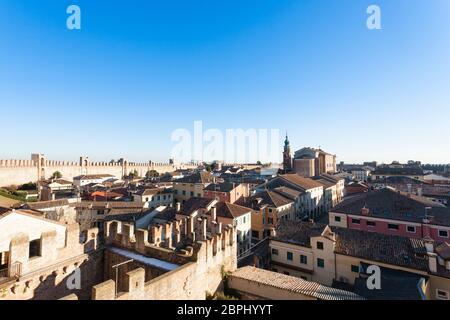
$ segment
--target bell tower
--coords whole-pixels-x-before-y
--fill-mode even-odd
[[[287,133],[286,132],[286,137],[284,142],[283,159],[283,170],[285,173],[293,171],[292,170],[292,160],[291,155],[290,146]]]

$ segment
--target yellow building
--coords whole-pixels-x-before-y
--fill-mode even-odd
[[[450,244],[435,245],[431,239],[415,239],[340,228],[332,228],[323,224],[315,224],[300,222],[289,222],[280,224],[270,241],[271,269],[277,272],[334,287],[345,288],[369,299],[450,299]],[[379,269],[380,289],[370,290],[368,283],[372,268]]]

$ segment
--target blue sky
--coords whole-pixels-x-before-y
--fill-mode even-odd
[[[214,0],[193,1],[179,0],[140,1],[44,0],[2,0],[0,4],[0,105],[3,137],[0,150],[0,158],[29,158],[32,152],[42,152],[52,159],[76,160],[82,154],[100,162],[125,156],[132,161],[167,161],[173,144],[170,139],[172,131],[178,128],[193,129],[194,120],[201,120],[205,128],[233,129],[261,128],[287,130],[294,150],[304,146],[319,146],[338,155],[338,161],[355,162],[370,160],[384,161],[416,159],[425,162],[450,163],[450,58],[450,2],[446,0],[339,0]],[[71,4],[78,4],[82,11],[82,31],[69,31],[66,27],[66,8]],[[379,4],[382,12],[382,30],[369,31],[366,27],[366,9],[371,4]]]

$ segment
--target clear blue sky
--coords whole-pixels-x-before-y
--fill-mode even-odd
[[[75,160],[82,154],[98,161],[124,156],[133,161],[168,160],[171,148],[171,132],[178,128],[192,129],[194,120],[202,120],[206,128],[276,128],[288,132],[293,150],[305,146],[318,146],[338,156],[338,161],[355,162],[366,160],[386,161],[416,159],[425,162],[450,163],[450,1],[446,0],[308,0],[191,0],[126,1],[82,0],[1,0],[0,7],[0,101],[2,134],[0,158],[29,158],[31,152],[45,153],[50,159]],[[71,4],[80,5],[82,12],[82,31],[69,31],[66,27],[66,7]],[[382,30],[372,32],[366,28],[366,7],[377,3],[382,9]]]

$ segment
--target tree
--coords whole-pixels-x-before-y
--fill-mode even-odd
[[[52,174],[51,178],[54,179],[58,179],[62,178],[62,174],[58,171],[56,171]]]
[[[257,161],[256,165],[257,164],[258,165],[262,165],[261,161]]]
[[[154,178],[159,176],[159,173],[155,170],[151,169],[153,170],[148,170],[145,176],[147,177],[145,178]]]
[[[131,179],[135,179],[139,177],[139,175],[136,169],[135,170],[130,172],[129,176]]]

